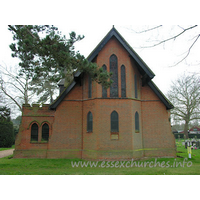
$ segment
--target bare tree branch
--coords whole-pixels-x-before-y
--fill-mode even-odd
[[[191,51],[191,50],[195,44],[198,40],[200,36],[200,33],[196,38],[195,40],[190,47],[187,52],[186,56],[183,58],[178,62],[174,65],[170,66],[173,67],[179,64],[185,60],[189,55]]]
[[[1,93],[5,95],[5,97],[8,97],[7,100],[9,103],[9,107],[13,104],[10,102],[12,102],[18,107],[21,112],[22,110],[22,104],[28,104],[30,100],[34,94],[32,91],[30,95],[29,93],[29,90],[30,82],[28,78],[29,77],[18,76],[17,74],[17,70],[16,72],[12,72],[12,70],[8,70],[7,66],[5,67],[4,68],[1,64],[0,67],[0,71],[2,76],[0,76],[0,89]]]
[[[199,117],[195,117],[191,118],[191,120],[200,119],[200,115]]]
[[[7,96],[17,105],[20,110],[21,112],[22,110],[22,106],[18,103],[16,99],[9,94],[7,92],[4,86],[4,84],[2,80],[1,79],[0,86],[1,91],[3,91],[3,93]]]
[[[24,91],[14,83],[12,82],[5,82],[3,83],[8,85],[9,84],[16,88],[18,90],[24,95]]]
[[[19,77],[21,78],[19,79],[16,73],[15,75],[8,71],[10,70],[7,70],[7,67],[3,67],[1,64],[0,67],[4,70],[1,70],[1,73],[4,75],[9,77],[13,80],[19,83],[22,88],[25,89],[24,85],[25,83],[20,79],[24,79],[26,82],[26,78],[23,77]],[[6,72],[7,73],[4,72],[5,70]]]
[[[162,44],[171,40],[175,40],[175,39],[183,34],[187,31],[197,27],[199,25],[195,25],[193,26],[192,26],[188,28],[183,30],[183,31],[176,35],[167,39],[161,41],[155,44],[150,46],[145,46],[141,48],[150,48],[155,47]]]
[[[136,31],[132,29],[131,30],[136,33],[139,34],[148,32],[162,27],[164,25],[161,25],[148,29],[141,31]]]

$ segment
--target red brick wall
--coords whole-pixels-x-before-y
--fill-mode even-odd
[[[114,54],[117,56],[118,60],[118,79],[119,93],[119,97],[121,97],[121,76],[120,74],[121,70],[121,66],[124,65],[126,69],[126,87],[127,97],[133,97],[133,99],[135,94],[134,79],[134,75],[137,74],[138,76],[138,88],[139,86],[139,78],[140,76],[138,71],[134,65],[128,53],[117,40],[116,38],[111,38],[111,39],[104,47],[99,53],[97,59],[97,63],[99,67],[101,67],[105,64],[107,67],[108,72],[109,70],[110,64],[109,62],[110,56]],[[101,85],[97,84],[96,83],[97,89],[96,87],[97,93],[97,97],[101,98],[102,96],[102,89]],[[107,94],[108,92],[108,97],[110,97],[110,89],[108,89]]]
[[[17,135],[15,143],[15,148],[14,157],[17,158],[26,157],[24,158],[36,157],[45,158],[49,143],[47,143],[41,142],[42,132],[42,125],[46,122],[49,126],[49,140],[51,140],[51,136],[53,135],[52,127],[54,119],[54,114],[55,112],[48,109],[49,105],[43,106],[44,107],[39,107],[39,105],[33,105],[32,107],[29,105],[24,105],[23,108],[23,112],[22,121],[19,129],[19,133]],[[38,126],[38,142],[31,142],[31,127],[35,122]]]
[[[155,153],[159,156],[163,156],[163,150],[166,157],[167,156],[175,156],[175,140],[171,130],[171,127],[169,119],[169,111],[167,111],[165,106],[153,92],[148,86],[144,86],[142,90],[142,115],[143,137],[144,149],[154,148],[158,148],[158,150],[153,152],[150,150],[145,152],[145,155],[148,156],[154,155]],[[169,152],[169,154],[167,153],[165,152]]]
[[[49,143],[49,147],[50,151],[48,151],[48,157],[51,158],[81,158],[82,140],[82,87],[77,84],[69,93],[64,99],[58,106],[55,113],[55,118],[53,128],[53,134]]]

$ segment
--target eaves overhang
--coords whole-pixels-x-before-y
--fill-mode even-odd
[[[57,107],[62,101],[69,92],[73,89],[76,84],[76,83],[74,80],[59,96],[58,97],[49,107],[50,110],[55,110]]]
[[[174,107],[173,105],[167,98],[160,90],[155,84],[153,81],[148,82],[147,84],[154,92],[164,104],[165,105],[167,110],[173,109]]]

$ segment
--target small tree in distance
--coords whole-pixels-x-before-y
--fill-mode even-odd
[[[0,65],[0,92],[5,96],[4,105],[6,101],[6,103],[8,107],[11,107],[13,105],[18,108],[19,111],[22,112],[22,104],[29,104],[34,94],[32,91],[32,93],[28,90],[30,90],[30,79],[26,76],[18,76],[18,72],[16,68],[4,66]]]
[[[184,134],[188,139],[188,133],[189,123],[194,120],[199,119],[200,119],[200,107],[199,109],[200,101],[200,79],[197,75],[193,74],[191,75],[184,75],[182,76],[172,83],[170,90],[167,95],[169,99],[173,104],[175,108],[171,111],[172,117],[176,120],[180,121],[184,121]]]

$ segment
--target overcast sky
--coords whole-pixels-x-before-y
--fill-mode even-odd
[[[153,27],[157,25],[142,25],[138,26],[130,25],[115,25],[115,27],[125,39],[133,48],[156,75],[153,80],[163,93],[166,94],[170,87],[171,81],[177,79],[181,74],[186,73],[199,72],[199,66],[200,60],[198,54],[200,50],[200,41],[196,43],[194,47],[191,51],[190,55],[186,61],[184,61],[178,65],[173,67],[172,66],[183,58],[187,50],[194,40],[194,35],[195,37],[199,30],[197,27],[196,30],[192,30],[174,41],[169,42],[164,44],[157,47],[147,48],[143,48],[154,44],[163,39],[169,38],[169,37],[182,31],[177,25],[165,26],[156,30],[144,33],[135,33]],[[76,51],[80,51],[86,58],[110,30],[113,25],[104,25],[106,24],[98,25],[78,25],[58,24],[57,26],[62,33],[68,36],[71,31],[74,31],[78,34],[86,36],[84,39],[76,44]],[[10,31],[8,31],[8,25],[4,25],[0,27],[1,34],[4,37],[0,37],[0,64],[9,66],[13,66],[17,67],[18,61],[17,59],[11,57],[11,51],[8,45],[12,43],[12,35]],[[189,25],[181,25],[185,28],[189,27]]]

